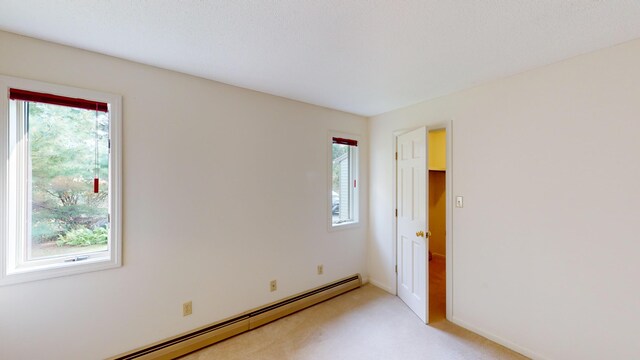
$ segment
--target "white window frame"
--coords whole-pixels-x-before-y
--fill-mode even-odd
[[[360,186],[361,186],[359,177],[360,157],[360,148],[362,145],[360,137],[357,135],[341,132],[333,131],[329,131],[328,136],[328,203],[327,207],[328,221],[328,230],[331,231],[346,229],[359,226],[360,194]],[[333,138],[335,137],[356,140],[359,144],[353,148],[355,148],[355,154],[352,154],[350,161],[351,173],[354,175],[352,180],[356,180],[356,185],[352,194],[352,200],[353,221],[336,224],[333,223],[332,205],[332,199],[333,165]]]
[[[121,96],[107,93],[0,75],[0,119],[0,158],[2,162],[0,169],[0,286],[94,271],[118,267],[122,266],[121,203]],[[103,254],[91,253],[77,253],[66,257],[26,262],[22,254],[24,236],[19,236],[19,228],[26,228],[25,219],[19,219],[16,193],[9,190],[25,183],[25,176],[10,174],[10,169],[20,169],[20,164],[15,158],[17,151],[10,151],[10,145],[16,141],[10,138],[10,109],[9,92],[10,88],[103,102],[109,105],[109,127],[110,145],[109,168],[109,205],[110,223],[109,250]],[[82,259],[82,261],[68,261],[73,259]]]

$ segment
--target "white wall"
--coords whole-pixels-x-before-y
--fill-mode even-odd
[[[378,116],[370,119],[370,213],[369,272],[371,281],[389,289],[395,289],[392,231],[392,131],[448,120],[453,123],[453,194],[465,196],[465,208],[453,210],[453,320],[535,358],[548,359],[639,359],[640,355],[637,326],[640,321],[640,244],[638,233],[640,206],[640,40],[628,43],[527,72],[461,92]]]
[[[0,32],[0,74],[122,94],[123,98],[123,215],[124,267],[117,269],[9,286],[0,287],[0,359],[98,359],[124,352],[354,273],[365,273],[367,220],[367,122],[365,118],[71,48]],[[361,142],[361,227],[333,232],[327,232],[328,182],[327,134],[330,129],[359,135]],[[193,299],[193,316],[182,318],[181,303]],[[269,293],[270,279],[278,279],[279,291]],[[316,264],[324,263],[325,275],[316,276]]]

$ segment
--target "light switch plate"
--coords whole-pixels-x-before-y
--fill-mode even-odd
[[[463,197],[461,196],[456,196],[456,202],[455,206],[458,208],[463,208]]]

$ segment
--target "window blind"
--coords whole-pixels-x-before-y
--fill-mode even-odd
[[[48,104],[65,106],[103,112],[108,112],[108,103],[69,97],[44,93],[35,92],[24,90],[11,88],[9,91],[9,98],[12,100],[18,100],[44,103]]]
[[[339,144],[353,146],[357,146],[357,141],[352,139],[342,138],[337,137],[333,137],[333,143],[335,144]]]

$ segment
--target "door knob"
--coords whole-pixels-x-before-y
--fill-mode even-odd
[[[424,237],[425,235],[426,234],[422,231],[418,231],[417,233],[416,231],[416,236],[419,237]]]

